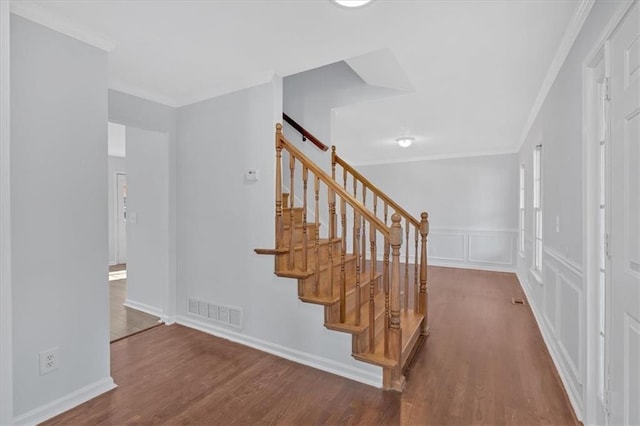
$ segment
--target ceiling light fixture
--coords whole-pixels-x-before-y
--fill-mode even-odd
[[[354,8],[361,7],[371,2],[371,0],[334,0],[332,1],[338,5],[348,8]]]
[[[397,138],[396,141],[400,147],[406,148],[410,146],[413,142],[416,139],[412,137],[399,137],[401,138]]]

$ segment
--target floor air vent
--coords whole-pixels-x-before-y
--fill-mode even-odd
[[[216,304],[192,298],[188,298],[188,313],[218,323],[241,329],[243,321],[243,313],[242,308]]]
[[[512,297],[512,304],[517,305],[525,305],[525,300],[522,298]]]

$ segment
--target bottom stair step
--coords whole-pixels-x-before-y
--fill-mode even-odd
[[[403,309],[400,316],[402,328],[402,342],[401,367],[405,367],[404,366],[413,352],[414,347],[420,335],[422,322],[424,318],[422,314],[417,314],[412,310],[405,311]],[[385,357],[384,352],[384,332],[376,337],[376,344],[374,352],[357,353],[351,354],[355,359],[375,365],[383,367],[388,367],[392,368],[397,366],[397,361]]]

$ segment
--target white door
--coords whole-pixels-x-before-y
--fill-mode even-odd
[[[640,13],[637,1],[629,11],[611,39],[610,45],[611,73],[610,214],[610,297],[610,361],[610,425],[640,425]]]
[[[127,216],[126,203],[127,197],[126,174],[120,173],[116,173],[117,201],[116,222],[117,230],[117,264],[123,264],[127,262],[127,241],[126,226]]]

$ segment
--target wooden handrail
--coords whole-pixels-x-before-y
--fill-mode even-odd
[[[303,141],[307,140],[311,141],[314,145],[323,151],[328,151],[328,146],[323,143],[303,127],[285,113],[283,112],[282,117],[283,115],[283,120],[293,127],[293,128],[303,135]]]
[[[282,148],[286,149],[290,154],[301,162],[305,166],[337,195],[344,199],[349,205],[360,213],[369,222],[374,225],[379,232],[386,238],[390,236],[388,227],[357,199],[350,194],[324,171],[320,168],[283,136],[282,129],[282,125],[277,123],[277,137]]]
[[[332,146],[332,154],[335,162],[354,176],[358,180],[364,184],[371,192],[375,194],[395,210],[399,214],[406,219],[408,219],[416,228],[420,228],[420,221],[414,217],[392,199],[375,185],[354,168],[336,154],[335,146]]]

